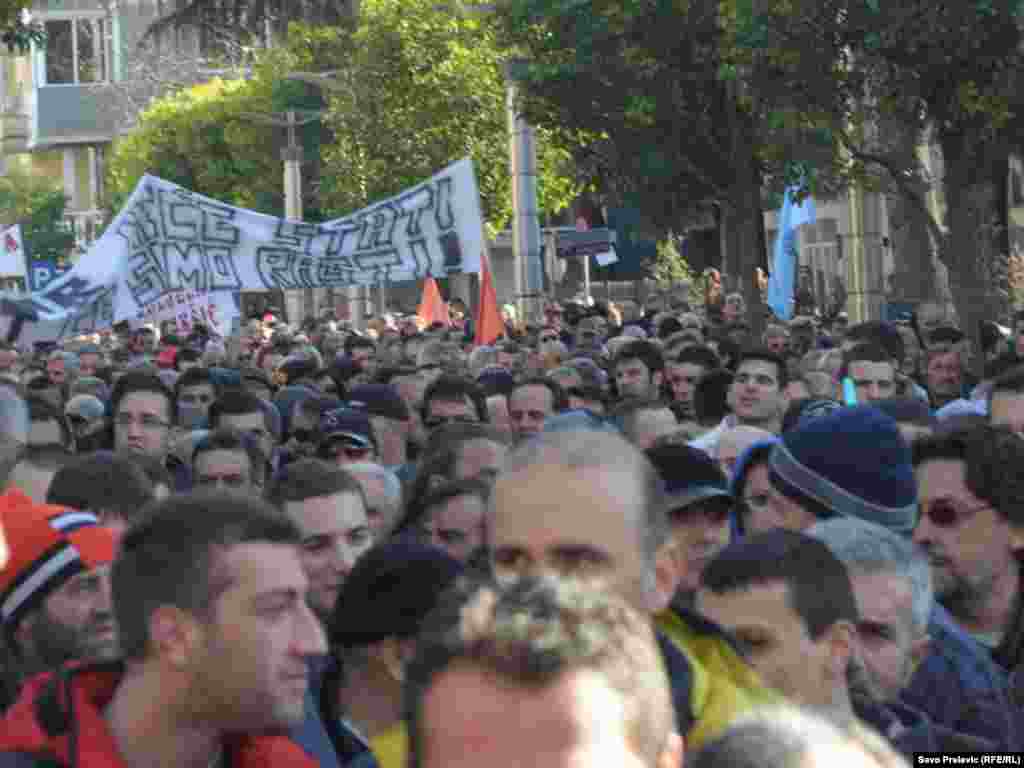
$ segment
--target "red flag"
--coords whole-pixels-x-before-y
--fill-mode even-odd
[[[487,254],[483,253],[481,259],[480,290],[474,344],[479,345],[488,345],[493,343],[507,332],[498,305]]]
[[[425,322],[428,327],[435,323],[441,323],[446,326],[450,326],[450,320],[447,307],[441,296],[438,286],[433,277],[426,279],[421,300],[417,314]]]

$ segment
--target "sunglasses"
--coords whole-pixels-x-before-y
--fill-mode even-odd
[[[298,442],[305,443],[314,442],[317,436],[317,433],[315,429],[301,428],[297,428],[292,431],[292,435]]]
[[[558,337],[555,335],[543,335],[539,337],[539,341],[542,343],[553,341],[556,341]]]
[[[940,500],[922,509],[922,518],[926,517],[935,527],[949,528],[958,526],[977,513],[985,509],[991,508],[991,504],[984,503],[968,508],[961,508],[949,501]]]

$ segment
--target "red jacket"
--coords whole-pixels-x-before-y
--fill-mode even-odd
[[[0,768],[25,764],[15,758],[15,754],[36,756],[39,760],[73,768],[127,768],[104,718],[103,711],[112,698],[122,673],[120,664],[73,668],[39,676],[25,684],[17,701],[0,720]],[[317,764],[302,748],[285,735],[235,736],[225,742],[225,764],[231,768],[316,768]]]

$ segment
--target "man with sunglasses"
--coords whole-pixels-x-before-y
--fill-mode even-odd
[[[818,521],[838,517],[850,517],[876,523],[898,534],[914,537],[927,550],[921,533],[913,534],[918,521],[918,485],[921,485],[921,509],[929,515],[931,503],[920,477],[915,481],[911,452],[893,419],[871,405],[841,408],[784,433],[768,457],[769,484],[776,511],[789,529],[802,532]],[[932,641],[932,651],[913,675],[904,695],[907,701],[942,726],[960,728],[965,702],[978,697],[1005,701],[1006,678],[979,645],[963,632],[940,605],[934,604],[927,629]],[[936,593],[941,597],[942,591],[936,578]]]
[[[364,410],[350,407],[342,407],[323,414],[319,427],[320,440],[317,450],[318,458],[334,463],[340,467],[359,462],[378,462],[378,442],[369,416]]]
[[[922,438],[913,444],[913,458],[918,482],[921,516],[913,537],[930,558],[937,598],[972,637],[991,651],[1000,647],[1021,592],[1020,550],[1024,528],[1024,440],[1006,428],[981,426]]]

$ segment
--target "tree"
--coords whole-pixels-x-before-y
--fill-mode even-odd
[[[763,12],[753,17],[768,41],[764,47],[779,53],[829,43],[842,52],[835,74],[842,98],[817,105],[817,118],[825,123],[849,159],[852,172],[868,174],[897,192],[919,214],[949,271],[961,325],[977,345],[980,321],[1006,313],[1009,246],[1005,204],[1008,156],[1012,146],[1024,144],[1016,116],[1024,105],[1020,92],[1021,52],[1021,4],[1015,0],[965,0],[955,3],[906,2],[882,3],[877,0],[849,0],[843,3],[791,0],[786,13]],[[924,199],[933,180],[924,176],[915,148],[925,140],[941,146],[944,167],[940,181],[946,204],[944,220],[933,216]]]
[[[764,102],[751,92],[726,53],[733,44],[726,33],[731,5],[713,0],[694,0],[690,3],[598,0],[572,4],[551,0],[511,0],[499,15],[503,42],[531,62],[523,109],[540,125],[561,126],[578,140],[573,151],[579,166],[589,172],[609,204],[638,208],[657,239],[685,229],[692,218],[704,218],[709,207],[717,209],[727,241],[724,270],[733,287],[741,279],[755,329],[762,321],[762,307],[756,274],[765,254],[761,193],[767,175],[782,176],[788,161],[784,153],[765,153]]]
[[[273,109],[270,84],[260,80],[241,80],[227,81],[216,79],[158,100],[140,114],[136,128],[116,142],[108,164],[107,178],[112,207],[119,208],[144,174],[152,174],[236,206],[280,214],[283,208],[281,161],[274,152],[267,153],[268,130],[246,117],[246,113],[264,113]]]
[[[12,169],[7,175],[0,178],[0,210],[10,212],[9,224],[20,223],[25,247],[31,259],[58,261],[69,258],[74,242],[74,236],[64,224],[64,215],[67,199],[59,185],[50,179]]]
[[[337,26],[351,23],[359,14],[360,0],[237,0],[176,0],[174,9],[153,23],[147,32],[147,40],[159,40],[166,31],[186,27],[198,30],[200,37],[200,44],[205,56],[218,53],[233,54],[253,47],[270,47],[276,42],[285,38],[289,25],[294,22],[303,22],[320,26]]]
[[[274,70],[330,71],[329,112],[324,121],[332,141],[323,154],[321,198],[324,206],[338,212],[347,212],[396,193],[465,155],[473,157],[485,218],[492,231],[505,227],[511,215],[511,184],[502,54],[487,20],[455,16],[432,0],[364,0],[359,24],[352,35],[344,29],[293,25],[285,61],[272,54],[266,60]],[[538,134],[538,193],[541,212],[554,213],[568,206],[576,190],[569,156],[558,131],[541,129]]]
[[[434,7],[428,0],[366,0],[359,29],[293,25],[287,46],[257,53],[250,80],[214,81],[157,100],[139,116],[137,127],[117,142],[109,164],[109,188],[118,206],[147,172],[231,204],[280,215],[283,211],[281,160],[282,132],[256,122],[247,114],[276,112],[308,104],[310,86],[282,79],[285,72],[331,70],[347,90],[330,93],[323,135],[315,124],[305,132],[307,155],[319,161],[319,170],[310,167],[304,187],[307,217],[340,216],[397,193],[466,155],[474,159],[485,218],[492,231],[505,227],[511,211],[511,186],[501,58],[491,35],[479,22],[455,18]],[[576,188],[554,131],[540,135],[539,189],[542,211],[556,212],[570,203]]]
[[[33,42],[42,42],[45,38],[41,27],[32,22],[28,12],[32,4],[32,0],[0,0],[0,42],[11,53],[26,53]]]

